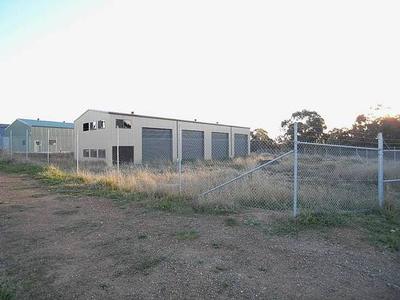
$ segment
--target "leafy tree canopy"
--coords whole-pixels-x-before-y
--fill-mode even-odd
[[[326,130],[326,126],[325,121],[316,111],[302,110],[292,114],[291,118],[286,120],[282,121],[281,126],[284,132],[284,139],[293,139],[294,133],[294,123],[298,122],[298,130],[299,138],[303,141],[314,142],[319,141],[323,138],[324,134],[324,130]]]

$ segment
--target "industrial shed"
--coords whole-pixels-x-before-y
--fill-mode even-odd
[[[6,124],[0,124],[0,150],[7,150],[9,146],[8,143],[8,138],[6,134],[6,128],[10,125]]]
[[[120,163],[144,164],[163,161],[170,161],[175,162],[178,158],[184,161],[207,160],[219,160],[248,155],[250,150],[250,128],[237,126],[219,124],[149,116],[93,110],[88,110],[75,121],[75,137],[78,141],[76,150],[78,154],[79,160],[92,161],[104,161],[109,165],[116,164],[118,156]],[[117,156],[117,146],[120,150]]]
[[[31,153],[59,153],[74,152],[74,124],[72,123],[49,121],[25,119],[16,119],[12,124],[7,127],[6,134],[9,139],[9,150],[16,153],[28,152]]]

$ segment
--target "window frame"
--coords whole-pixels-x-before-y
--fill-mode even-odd
[[[83,149],[83,157],[85,158],[89,158],[90,156],[90,149]],[[87,155],[84,154],[87,153]]]
[[[89,122],[89,127],[90,131],[98,130],[97,129],[97,122],[95,121],[91,121],[93,122]]]
[[[106,121],[104,120],[98,120],[97,123],[97,128],[98,130],[105,129],[106,127]],[[102,126],[99,125],[102,124]]]
[[[98,149],[97,152],[98,158],[102,159],[106,159],[106,149]],[[104,153],[104,156],[100,156],[100,153]]]
[[[98,153],[97,149],[90,149],[90,158],[98,158]],[[94,153],[95,153],[95,156],[91,154]]]
[[[132,121],[128,119],[115,119],[115,126],[116,128],[125,129],[132,129]],[[118,125],[121,125],[117,123],[122,123],[122,126],[122,127]]]

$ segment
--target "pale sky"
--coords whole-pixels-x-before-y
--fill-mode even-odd
[[[400,1],[353,1],[349,0],[321,1],[237,1],[231,0],[171,1],[103,1],[0,0],[0,123],[8,123],[17,118],[35,118],[72,121],[88,108],[179,118],[266,128],[273,136],[279,133],[280,123],[298,109],[316,110],[324,117],[329,128],[350,126],[358,114],[367,113],[370,107],[383,103],[387,113],[400,114]]]

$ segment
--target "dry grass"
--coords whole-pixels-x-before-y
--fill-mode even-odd
[[[226,161],[200,161],[185,163],[180,177],[175,165],[171,164],[167,165],[139,166],[122,167],[120,173],[114,168],[108,168],[103,165],[94,165],[82,166],[79,174],[61,171],[63,165],[69,165],[60,161],[58,167],[47,168],[50,177],[60,181],[73,177],[84,183],[103,186],[111,190],[175,196],[179,196],[179,182],[182,186],[181,196],[187,199],[194,199],[195,206],[200,209],[236,210],[242,207],[251,207],[278,210],[290,210],[292,206],[293,184],[293,157],[289,156],[203,197],[197,197],[202,193],[243,173],[273,158],[273,155],[250,155],[252,156]],[[377,201],[377,162],[376,158],[367,159],[353,156],[306,155],[302,154],[299,161],[299,207],[304,210],[321,211],[341,211],[362,210],[375,208]],[[385,178],[400,178],[400,162],[385,161]],[[388,193],[388,199],[393,205],[397,205],[400,193],[399,189],[390,187]]]

